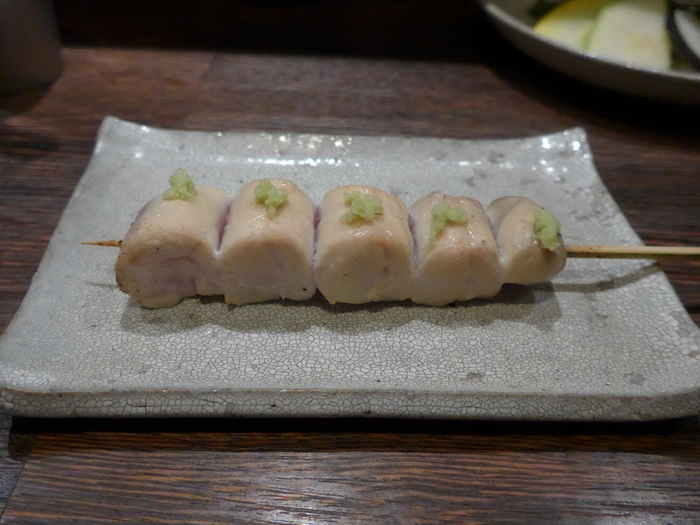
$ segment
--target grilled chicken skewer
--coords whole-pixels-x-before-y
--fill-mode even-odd
[[[280,179],[256,181],[245,185],[234,198],[215,188],[197,187],[180,169],[171,179],[171,190],[149,202],[140,212],[122,241],[105,241],[86,244],[121,247],[115,270],[118,285],[137,303],[150,308],[169,307],[192,295],[224,295],[226,302],[238,305],[285,298],[302,301],[312,297],[317,287],[330,303],[342,302],[354,304],[410,299],[417,304],[442,305],[479,297],[494,297],[505,283],[531,284],[548,280],[563,270],[567,257],[623,257],[700,256],[700,248],[564,246],[557,220],[534,202],[524,197],[504,197],[493,202],[486,210],[476,200],[433,193],[415,203],[409,212],[399,198],[375,188],[360,186],[339,187],[327,193],[315,216],[313,203],[294,183]]]
[[[567,258],[601,258],[624,259],[645,259],[654,260],[671,258],[678,259],[695,259],[700,258],[700,247],[660,246],[637,246],[615,245],[610,246],[590,245],[565,245]],[[121,247],[123,240],[108,240],[104,241],[87,241],[80,244],[108,247]]]

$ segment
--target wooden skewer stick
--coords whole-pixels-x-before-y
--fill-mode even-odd
[[[122,240],[109,240],[105,241],[85,242],[83,242],[80,244],[87,245],[105,246],[110,247],[121,247],[122,243]]]
[[[566,245],[567,257],[574,258],[609,258],[632,259],[651,259],[674,258],[700,258],[700,247],[657,246],[602,246],[580,245]]]
[[[606,246],[584,245],[566,245],[567,257],[572,258],[605,258],[638,259],[682,258],[700,258],[700,247],[655,246]],[[106,240],[108,241],[83,242],[84,245],[91,245],[113,247],[121,247],[123,241],[119,240]]]

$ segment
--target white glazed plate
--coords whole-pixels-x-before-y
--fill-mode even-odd
[[[573,129],[544,137],[486,141],[252,133],[212,133],[154,129],[107,117],[101,128],[92,160],[67,207],[22,306],[0,342],[0,394],[6,414],[49,417],[92,416],[363,416],[392,417],[581,420],[646,420],[700,413],[700,334],[661,271],[648,261],[572,260],[553,282],[530,287],[507,286],[497,299],[430,308],[405,302],[333,307],[320,297],[304,303],[284,301],[238,307],[226,305],[220,298],[190,299],[171,309],[151,310],[138,307],[115,286],[113,269],[117,249],[80,245],[82,241],[121,238],[143,202],[164,189],[173,170],[183,166],[200,183],[235,191],[246,181],[264,177],[291,178],[316,201],[336,185],[361,183],[388,189],[411,203],[432,190],[474,197],[486,202],[509,193],[532,197],[560,217],[568,243],[635,244],[640,243],[597,175],[583,130]]]
[[[530,57],[555,70],[579,80],[601,87],[622,93],[660,101],[696,105],[700,104],[700,73],[671,70],[656,70],[646,69],[597,57],[560,44],[535,33],[532,27],[535,21],[527,12],[536,0],[479,0],[485,11],[502,35],[515,46]]]

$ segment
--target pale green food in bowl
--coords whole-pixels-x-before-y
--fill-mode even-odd
[[[571,1],[586,2],[578,5],[567,6],[563,12],[569,11],[569,16],[562,21],[547,22],[549,34],[545,35],[535,30],[535,26],[555,7],[564,3],[554,0],[480,0],[482,7],[499,32],[514,46],[537,61],[563,74],[584,82],[620,93],[653,100],[694,105],[700,105],[700,73],[694,70],[688,57],[679,53],[680,49],[673,39],[671,68],[635,64],[628,60],[603,56],[586,49],[600,12],[593,14],[596,10],[589,6],[597,3],[601,11],[611,0],[568,0],[567,5]],[[617,10],[631,0],[616,0]],[[695,12],[676,9],[673,14],[683,13],[695,16]],[[555,38],[556,33],[567,35],[568,41]],[[598,29],[598,40],[605,42],[600,33],[601,25]],[[700,50],[700,29],[697,43]],[[675,37],[672,31],[669,37]]]
[[[667,0],[569,0],[557,6],[539,20],[534,27],[535,32],[543,36],[582,51],[613,60],[654,69],[667,69],[671,67],[671,46],[666,24],[669,8]]]

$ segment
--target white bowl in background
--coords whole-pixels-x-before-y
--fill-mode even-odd
[[[558,43],[537,34],[532,27],[534,20],[527,12],[536,0],[480,0],[481,5],[498,30],[506,39],[523,52],[539,62],[566,75],[594,85],[627,94],[668,102],[700,105],[700,74],[673,70],[652,70],[601,58]]]

